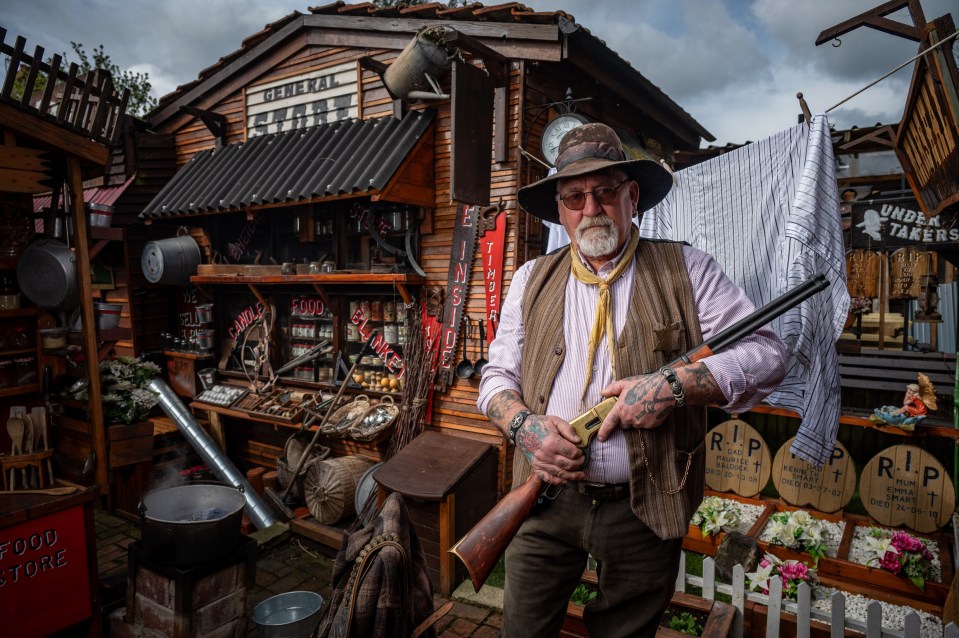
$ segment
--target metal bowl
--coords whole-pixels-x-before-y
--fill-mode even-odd
[[[255,606],[253,620],[257,628],[257,637],[262,638],[307,638],[315,633],[320,621],[323,598],[314,592],[304,591],[293,591],[276,595]]]

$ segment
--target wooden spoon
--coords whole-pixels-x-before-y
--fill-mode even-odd
[[[22,420],[17,417],[11,417],[7,422],[7,430],[12,442],[12,454],[15,456],[22,453],[22,440],[25,426]],[[15,487],[15,469],[10,467],[9,484],[11,488]]]

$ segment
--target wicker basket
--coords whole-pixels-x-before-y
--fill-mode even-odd
[[[368,459],[358,456],[347,456],[327,459],[322,461],[311,463],[304,478],[305,502],[310,512],[320,523],[332,525],[345,518],[352,518],[356,514],[354,501],[357,487],[363,475],[374,463]]]
[[[337,408],[322,427],[322,433],[327,436],[341,438],[346,436],[350,429],[369,409],[371,404],[369,398],[365,395],[357,395],[353,400]]]
[[[376,438],[393,425],[399,413],[399,407],[394,402],[392,396],[385,396],[381,402],[369,408],[369,410],[356,421],[349,431],[350,438],[359,441],[370,441]]]
[[[295,470],[305,449],[309,446],[313,436],[312,432],[304,430],[295,433],[289,437],[285,445],[283,457],[277,457],[277,477],[282,489],[285,490],[292,479]],[[290,490],[289,495],[296,499],[301,499],[303,493],[301,488],[307,467],[311,464],[329,458],[331,449],[316,442],[309,453],[309,458],[305,462],[298,479]]]

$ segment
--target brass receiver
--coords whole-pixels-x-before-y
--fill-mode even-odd
[[[616,397],[609,397],[579,416],[574,418],[570,423],[582,442],[577,446],[583,450],[588,446],[593,436],[598,432],[599,428],[606,417],[613,408],[616,402]]]

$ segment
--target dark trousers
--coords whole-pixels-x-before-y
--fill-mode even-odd
[[[584,621],[591,636],[598,638],[652,637],[674,590],[683,539],[661,540],[631,512],[628,496],[614,500],[600,501],[578,492],[574,486],[566,486],[557,498],[537,507],[520,529],[506,552],[506,573],[502,637],[507,638],[555,638],[560,631],[570,596],[580,581],[589,554],[597,561],[598,595],[584,610]]]

